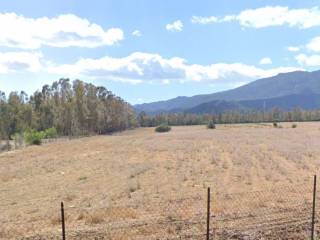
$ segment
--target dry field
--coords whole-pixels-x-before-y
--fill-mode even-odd
[[[212,226],[217,229],[220,223],[224,230],[243,223],[229,221],[233,218],[245,219],[248,235],[246,239],[250,239],[250,224],[259,223],[258,219],[248,220],[244,214],[267,216],[272,208],[272,216],[279,215],[278,221],[287,222],[298,218],[302,221],[309,213],[313,175],[319,171],[320,163],[320,123],[299,123],[297,128],[291,128],[291,124],[284,124],[282,129],[274,128],[269,124],[218,125],[216,130],[209,130],[202,126],[174,127],[170,133],[155,133],[153,128],[145,128],[128,131],[110,136],[98,136],[73,140],[64,140],[0,154],[0,239],[58,239],[60,232],[59,213],[60,201],[64,201],[66,207],[68,239],[166,239],[165,234],[172,236],[184,231],[184,238],[197,239],[191,234],[196,233],[203,239],[206,204],[206,189],[209,185],[213,192],[212,209]],[[280,224],[269,218],[260,229],[268,229]],[[304,226],[298,232],[298,222],[293,231],[297,234],[301,231],[307,231]],[[234,235],[232,239],[242,239],[241,235]],[[283,211],[287,214],[289,220],[283,218]],[[253,235],[252,239],[263,239]],[[283,239],[290,239],[284,234]],[[280,235],[273,239],[281,239]],[[296,236],[291,239],[300,239]]]

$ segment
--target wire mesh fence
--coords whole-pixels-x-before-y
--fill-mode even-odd
[[[90,205],[86,203],[71,204],[67,202],[64,205],[66,239],[112,239],[116,240],[137,239],[215,239],[219,240],[226,239],[273,239],[311,239],[313,204],[313,183],[287,186],[277,186],[256,191],[234,193],[230,194],[216,191],[211,187],[210,202],[210,208],[208,212],[208,197],[207,188],[195,193],[178,196],[164,201],[160,199],[146,200],[129,204],[119,203]],[[9,226],[9,219],[0,219],[0,239],[21,239],[25,240],[62,239],[61,220],[61,213],[58,203],[44,215],[39,214],[34,216],[34,221],[27,223],[19,220],[19,215],[17,215],[15,226]],[[320,197],[318,193],[315,199],[315,234],[319,233],[320,227],[317,221],[320,211]],[[34,202],[21,203],[31,207],[28,211],[36,211],[38,205]],[[21,206],[6,205],[12,208]]]
[[[310,239],[312,214],[313,192],[312,186],[300,185],[301,186],[279,187],[264,191],[259,191],[235,194],[220,194],[217,198],[216,207],[213,211],[215,212],[215,229],[216,239]]]

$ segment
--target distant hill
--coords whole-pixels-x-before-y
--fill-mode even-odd
[[[320,108],[320,94],[295,94],[281,97],[273,98],[252,100],[234,101],[216,100],[206,103],[200,104],[192,108],[186,109],[183,112],[199,114],[209,113],[216,114],[232,110],[238,111],[253,110],[265,110],[267,111],[276,108],[287,111],[290,111],[298,107],[306,110],[310,110]]]
[[[228,110],[249,109],[260,109],[278,107],[286,110],[295,107],[299,107],[309,109],[320,108],[319,98],[320,90],[320,71],[309,72],[301,71],[294,71],[296,72],[284,73],[271,77],[257,80],[248,84],[231,90],[210,94],[191,96],[193,97],[179,97],[164,101],[134,105],[135,109],[139,112],[144,111],[148,113],[171,112],[187,112],[200,113],[219,112]]]

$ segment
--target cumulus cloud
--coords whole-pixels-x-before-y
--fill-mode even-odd
[[[174,81],[181,82],[189,81],[200,82],[211,82],[209,83],[236,85],[260,78],[272,76],[284,72],[288,72],[297,70],[301,70],[301,68],[282,67],[265,70],[257,67],[240,63],[218,63],[209,65],[189,64],[185,59],[177,57],[169,58],[165,58],[157,54],[136,52],[126,57],[120,58],[105,57],[97,59],[81,59],[73,64],[67,64],[48,68],[48,72],[67,76],[103,78],[118,81],[131,83],[135,84],[139,83],[148,82],[168,84]]]
[[[301,65],[310,66],[308,67],[313,67],[320,66],[320,55],[312,55],[300,54],[295,57],[299,64]]]
[[[43,17],[41,18],[29,18],[13,13],[4,13],[0,15],[0,27],[1,31],[0,38],[0,45],[3,46],[27,49],[37,49],[44,45],[55,47],[84,47],[91,48],[108,45],[112,45],[122,40],[124,37],[123,31],[118,28],[112,28],[105,30],[100,26],[85,19],[72,14],[65,14],[52,18]]]
[[[319,67],[320,65],[320,55],[318,54],[320,51],[320,37],[316,37],[312,39],[303,47],[315,53],[308,55],[304,53],[299,54],[295,56],[295,58],[300,65],[304,65],[310,67]]]
[[[274,26],[279,26],[286,25],[292,27],[297,27],[303,29],[320,26],[320,11],[318,7],[309,8],[291,9],[287,7],[281,6],[268,6],[260,8],[252,9],[247,9],[242,11],[238,14],[234,15],[229,15],[219,18],[212,16],[210,18],[200,17],[197,18],[201,19],[211,19],[211,22],[224,22],[237,21],[241,25],[247,27],[258,28],[262,28]]]
[[[141,37],[142,35],[140,31],[138,30],[136,30],[132,32],[132,35],[136,37]]]
[[[236,86],[240,83],[242,84],[256,79],[268,77],[276,75],[279,73],[289,72],[298,70],[298,68],[290,67],[282,67],[265,70],[251,65],[247,65],[242,63],[233,63],[229,64],[225,63],[216,63],[218,64],[206,65],[191,65],[187,66],[186,71],[186,75],[187,79],[194,81],[205,81],[215,83],[229,84],[230,85]]]
[[[292,46],[290,46],[286,49],[291,52],[296,52],[300,51],[300,47]]]
[[[235,19],[239,21],[241,25],[249,27],[260,28],[266,27],[275,26],[287,25],[291,27],[308,28],[318,26],[320,25],[320,10],[316,7],[309,9],[289,9],[288,7],[274,6],[276,7],[266,6],[268,7],[254,9],[250,9],[242,11]]]
[[[119,81],[133,83],[139,83],[143,81],[150,80],[156,81],[166,79],[176,79],[184,77],[183,64],[184,59],[178,58],[165,59],[160,56],[161,55],[137,52],[123,58],[119,58],[105,57],[97,59],[81,59],[74,64],[68,64],[49,68],[48,71],[52,73],[63,74],[78,76],[85,75],[83,76],[104,77]]]
[[[42,67],[41,62],[42,55],[41,53],[21,52],[9,52],[1,53],[0,51],[0,74],[6,74],[12,72],[24,72],[22,71],[36,72],[40,71]]]
[[[314,38],[307,44],[307,48],[312,51],[319,52],[320,52],[320,37],[316,37]]]
[[[192,23],[197,24],[208,24],[218,22],[218,18],[214,16],[205,17],[197,16],[192,16],[191,21]]]
[[[272,60],[268,57],[266,57],[262,58],[259,62],[259,64],[263,65],[272,64]]]
[[[174,32],[172,31],[177,31],[179,32],[183,30],[183,22],[182,24],[181,20],[177,20],[172,23],[167,24],[166,26],[166,30],[170,31]]]

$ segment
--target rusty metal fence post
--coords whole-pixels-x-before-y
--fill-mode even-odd
[[[62,231],[62,240],[66,240],[65,231],[65,222],[64,209],[64,205],[62,201],[61,203],[61,215]]]
[[[314,233],[315,217],[315,212],[316,196],[316,182],[317,178],[315,174],[314,176],[314,180],[313,191],[313,198],[312,213],[311,229],[311,240],[314,240]]]
[[[206,240],[210,240],[210,199],[211,201],[210,196],[210,187],[208,187],[207,192],[207,225]]]

